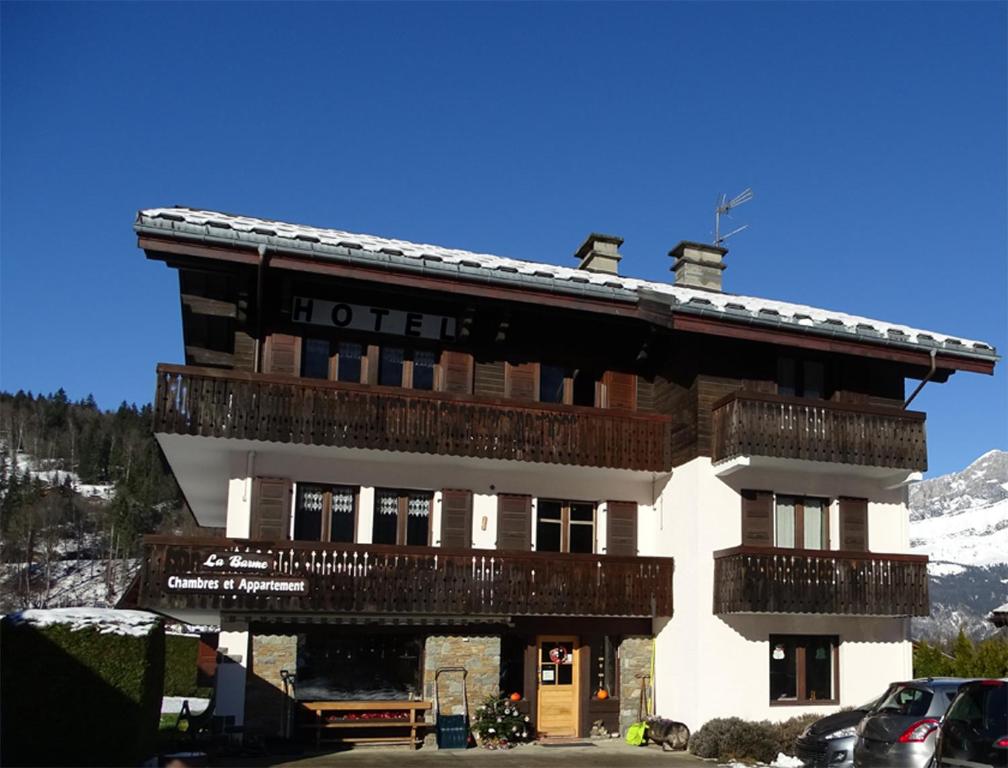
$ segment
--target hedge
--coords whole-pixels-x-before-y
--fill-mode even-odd
[[[145,634],[116,633],[107,626],[75,627],[65,623],[37,625],[14,614],[0,621],[0,729],[3,735],[0,756],[3,765],[136,765],[155,754],[164,674],[164,629],[159,619]]]
[[[779,723],[746,721],[736,717],[711,719],[690,737],[689,751],[700,757],[722,760],[744,760],[771,763],[779,753],[793,754],[795,740],[806,726],[821,718],[822,714],[806,714]]]
[[[192,635],[165,634],[164,696],[199,697],[209,697],[211,688],[197,686],[197,669],[198,649],[200,637]]]

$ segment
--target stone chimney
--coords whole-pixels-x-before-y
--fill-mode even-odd
[[[618,251],[619,247],[623,242],[622,238],[605,234],[591,233],[575,253],[575,258],[580,259],[579,269],[614,275],[618,274],[618,263],[621,257]]]
[[[674,260],[672,270],[675,274],[675,286],[695,288],[722,292],[722,273],[726,266],[722,259],[729,250],[718,246],[687,241],[681,241],[668,253]]]

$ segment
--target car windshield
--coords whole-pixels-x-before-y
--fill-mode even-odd
[[[879,696],[865,704],[855,708],[858,711],[864,711],[870,713],[876,711],[887,698],[893,689],[891,687]]]
[[[928,711],[933,695],[931,691],[907,685],[897,687],[888,694],[877,711],[884,713],[893,713],[907,716],[918,717],[924,716]]]

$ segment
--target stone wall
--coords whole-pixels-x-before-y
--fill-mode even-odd
[[[638,721],[639,717],[642,677],[650,674],[653,639],[649,636],[641,637],[625,637],[619,645],[619,699],[620,703],[619,722],[620,733],[625,734],[629,725]],[[653,695],[653,685],[648,693],[649,697]]]
[[[245,723],[248,731],[274,736],[281,736],[284,713],[284,691],[280,671],[285,669],[292,673],[296,673],[297,659],[297,635],[252,635],[250,653],[251,659],[246,685]]]
[[[475,710],[487,696],[499,695],[500,657],[500,636],[431,636],[426,639],[424,654],[424,698],[433,701],[435,675],[438,668],[462,666],[468,671],[466,690],[468,697],[470,723],[474,717]],[[451,672],[442,674],[439,685],[441,711],[445,714],[463,714],[462,673]],[[431,718],[433,722],[434,713],[432,709]]]

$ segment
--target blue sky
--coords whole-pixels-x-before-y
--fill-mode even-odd
[[[151,399],[156,362],[183,360],[175,274],[136,250],[131,224],[138,207],[185,204],[573,265],[572,252],[590,230],[624,236],[623,274],[669,279],[667,250],[681,239],[709,240],[715,196],[752,186],[756,196],[735,218],[752,226],[732,241],[725,278],[728,291],[803,302],[987,341],[1008,350],[1008,129],[1005,3],[409,4],[57,4],[4,2],[0,20],[0,388],[50,391],[63,386],[74,399],[93,392],[102,406]],[[958,373],[945,385],[928,385],[915,404],[927,412],[932,472],[951,471],[992,447],[1007,448],[1006,376],[1002,368],[995,377]]]

